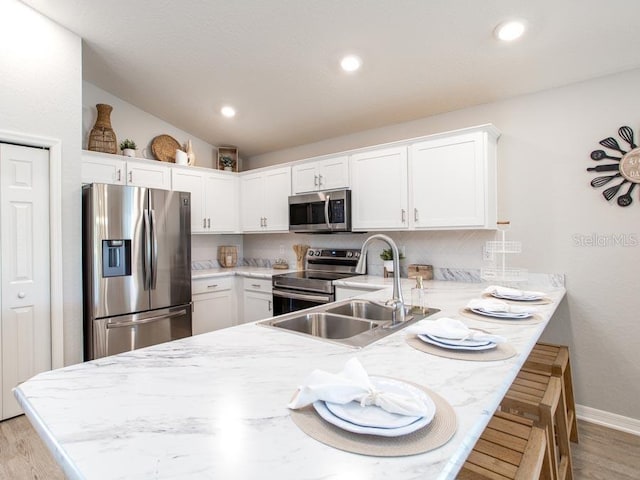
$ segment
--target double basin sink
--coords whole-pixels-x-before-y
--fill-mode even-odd
[[[406,313],[404,322],[392,323],[393,313],[391,308],[379,303],[368,300],[350,299],[284,315],[258,322],[258,324],[312,337],[330,342],[357,348],[361,348],[389,335],[438,311],[437,309],[430,309],[423,313]]]

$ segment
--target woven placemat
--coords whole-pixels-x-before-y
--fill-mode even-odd
[[[515,349],[511,344],[505,343],[498,344],[496,347],[490,350],[472,351],[453,350],[439,347],[435,345],[429,344],[421,340],[415,335],[407,335],[406,342],[412,347],[423,352],[450,359],[474,361],[494,361],[508,359],[518,354]]]
[[[513,325],[530,325],[539,323],[543,320],[541,316],[537,314],[533,314],[531,317],[524,319],[501,319],[478,314],[467,309],[463,308],[458,312],[462,315],[468,318],[493,323]]]
[[[311,405],[302,409],[289,411],[293,422],[305,433],[316,440],[327,445],[347,452],[370,456],[388,457],[405,456],[420,454],[436,449],[447,443],[456,431],[457,427],[457,420],[455,412],[449,403],[441,396],[429,389],[411,382],[405,382],[422,390],[429,395],[435,404],[436,410],[434,418],[430,424],[412,433],[396,437],[386,437],[360,434],[349,432],[331,424],[323,419],[319,415]]]
[[[151,146],[152,152],[157,159],[164,162],[170,162],[175,163],[176,150],[182,148],[178,141],[169,135],[164,134],[155,137],[152,141]]]
[[[522,300],[509,299],[499,298],[495,297],[488,293],[484,293],[481,297],[496,300],[504,301],[511,304],[522,305],[545,305],[553,303],[553,302],[550,298],[546,297],[541,298],[537,300],[526,301]]]

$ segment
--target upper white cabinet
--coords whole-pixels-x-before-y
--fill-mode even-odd
[[[291,190],[291,168],[287,166],[262,170],[256,173],[242,174],[240,182],[241,200],[241,227],[243,232],[259,232],[288,231],[289,226],[288,211],[288,200]]]
[[[239,193],[239,183],[236,175],[223,173],[208,169],[196,169],[192,167],[181,168],[177,167],[172,170],[172,184],[173,190],[191,192],[191,227],[192,233],[233,233],[239,231],[239,211],[238,207]]]
[[[82,152],[82,183],[104,183],[136,186],[171,190],[171,168],[157,161],[142,159],[133,159],[129,157],[120,157],[115,155],[86,151]]]
[[[496,218],[496,136],[494,132],[486,130],[443,137],[412,144],[409,148],[409,190],[410,228],[415,229],[462,228],[495,228]]]
[[[407,146],[402,146],[369,151],[351,155],[350,160],[352,199],[352,226],[354,230],[402,230],[408,228],[407,167]]]
[[[330,190],[334,189],[345,188],[349,186],[349,160],[347,155],[320,160],[297,164],[292,167],[292,188],[293,194],[312,192],[320,190]]]

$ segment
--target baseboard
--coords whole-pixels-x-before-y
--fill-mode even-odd
[[[581,405],[576,405],[576,415],[579,419],[596,424],[617,430],[640,436],[640,420],[588,407]]]

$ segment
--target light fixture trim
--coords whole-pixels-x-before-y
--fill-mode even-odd
[[[227,118],[231,118],[235,116],[236,114],[236,110],[232,106],[226,105],[221,108],[220,112],[223,116]]]
[[[511,20],[500,23],[495,29],[494,33],[497,39],[502,40],[500,41],[510,42],[522,37],[526,29],[526,25],[524,21],[520,20]]]
[[[361,68],[362,64],[362,60],[358,55],[350,54],[343,57],[340,62],[341,67],[345,72],[352,73],[357,71]]]

